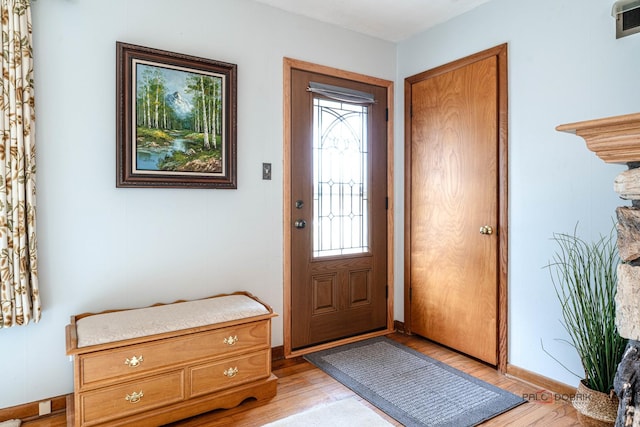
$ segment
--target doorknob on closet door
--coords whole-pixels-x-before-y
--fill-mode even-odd
[[[493,228],[490,226],[489,225],[485,225],[485,226],[480,227],[480,234],[486,235],[490,235],[493,234]]]

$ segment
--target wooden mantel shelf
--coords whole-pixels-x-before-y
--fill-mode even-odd
[[[588,149],[594,152],[603,160],[608,163],[619,163],[623,164],[640,161],[640,113],[630,114],[560,125],[555,130],[573,133],[583,138],[586,142]]]

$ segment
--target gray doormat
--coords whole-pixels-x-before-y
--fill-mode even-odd
[[[456,427],[473,426],[496,416],[525,402],[523,398],[480,380],[385,337],[379,337],[309,354],[303,357],[318,367],[393,418],[408,427],[439,426]]]

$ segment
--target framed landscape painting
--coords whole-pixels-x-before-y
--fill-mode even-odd
[[[236,177],[237,152],[236,127],[237,66],[233,64],[119,42],[117,42],[117,187],[237,188]]]

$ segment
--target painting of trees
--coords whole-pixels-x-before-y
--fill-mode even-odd
[[[236,188],[236,101],[237,65],[229,63],[124,43],[116,41],[117,57],[117,186],[232,188]]]
[[[142,64],[137,66],[137,95],[136,100],[137,150],[140,166],[153,170],[189,170],[217,172],[222,168],[220,142],[222,138],[223,102],[222,96],[223,78],[214,74],[195,73],[163,67]]]
[[[165,129],[172,128],[176,126],[174,113],[171,108],[167,106],[165,97],[166,95],[166,81],[162,73],[156,68],[144,67],[142,70],[141,80],[142,84],[138,93],[137,108],[138,115],[137,120],[138,125],[149,128],[160,129]]]
[[[186,92],[191,94],[194,101],[194,111],[192,116],[193,124],[193,129],[197,132],[202,132],[204,136],[203,143],[205,149],[210,149],[211,143],[216,150],[218,144],[217,140],[220,135],[220,128],[219,124],[222,118],[221,91],[221,79],[200,75],[190,75],[187,79]],[[212,141],[209,140],[209,135],[212,135]]]

